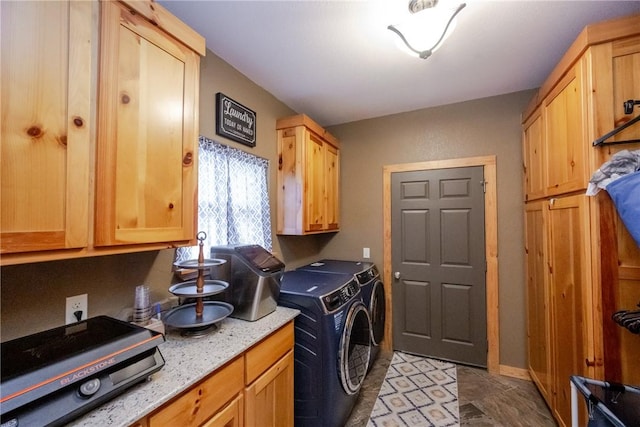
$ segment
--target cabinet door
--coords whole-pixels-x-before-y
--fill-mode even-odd
[[[94,70],[91,59],[92,43],[92,2],[1,2],[1,109],[2,113],[1,128],[1,254],[11,253],[86,247],[88,243],[88,232],[90,151],[91,77]]]
[[[587,195],[578,195],[568,197],[550,200],[548,216],[549,230],[549,270],[552,311],[552,324],[551,337],[552,343],[554,411],[558,420],[567,425],[571,425],[571,397],[569,379],[570,375],[582,375],[590,377],[591,372],[585,362],[592,359],[593,350],[587,349],[593,329],[591,320],[590,291],[590,280],[589,217]]]
[[[325,142],[313,133],[306,131],[305,146],[305,183],[304,187],[305,191],[304,198],[305,202],[305,231],[312,232],[326,229],[325,202],[325,195],[324,191],[325,185]]]
[[[544,179],[546,169],[543,164],[544,154],[542,115],[539,108],[524,124],[523,137],[524,180],[525,184],[525,200],[528,201],[538,199],[545,196],[546,185]]]
[[[325,191],[326,197],[325,201],[326,211],[326,230],[339,230],[339,211],[340,207],[339,198],[340,168],[339,149],[328,143],[325,143]]]
[[[291,350],[249,386],[245,389],[245,421],[247,427],[293,427],[293,405],[294,399],[293,380],[294,358]]]
[[[199,56],[187,47],[163,32],[140,15],[115,2],[101,2],[102,10],[101,55],[96,189],[96,215],[95,246],[144,243],[189,241],[195,233],[197,194],[197,111],[199,71]]]
[[[550,389],[551,384],[550,337],[550,311],[546,253],[546,216],[547,204],[544,200],[527,204],[525,210],[525,225],[526,229],[525,242],[526,271],[527,289],[529,371],[532,378],[545,399],[550,405],[552,400]]]
[[[545,146],[544,152],[545,180],[547,188],[547,195],[556,195],[584,189],[588,181],[586,163],[587,158],[586,154],[590,145],[585,136],[585,120],[583,110],[583,91],[582,63],[578,62],[557,85],[544,102],[543,112],[544,116],[543,121],[545,132],[543,137]]]

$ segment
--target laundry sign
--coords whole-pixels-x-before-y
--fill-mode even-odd
[[[256,113],[252,110],[240,104],[232,99],[221,93],[216,93],[216,133],[219,135],[249,146],[255,147],[256,143]]]

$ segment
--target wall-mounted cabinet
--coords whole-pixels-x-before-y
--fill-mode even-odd
[[[198,128],[197,119],[200,55],[175,38],[170,37],[142,15],[119,3],[103,1],[101,13],[101,48],[100,53],[97,157],[95,246],[145,243],[189,241],[195,235],[196,211],[195,200],[197,177],[197,148]]]
[[[583,107],[583,68],[582,61],[578,61],[561,80],[543,101],[542,109],[543,121],[543,139],[544,143],[543,158],[543,181],[546,186],[546,196],[552,196],[586,188],[588,178],[586,173],[587,169],[586,154],[589,147],[585,142],[586,111]]]
[[[1,150],[1,233],[0,242],[2,255],[31,251],[85,248],[89,245],[90,156],[92,123],[91,74],[96,67],[92,60],[92,52],[95,42],[92,37],[92,4],[88,2],[1,2],[1,108],[2,113]]]
[[[635,384],[640,380],[640,366],[632,361],[640,348],[640,338],[616,325],[610,316],[618,310],[630,309],[640,301],[640,251],[619,219],[605,190],[593,198],[584,194],[591,174],[617,151],[640,149],[640,143],[594,147],[591,142],[640,113],[636,111],[631,115],[623,114],[623,101],[640,98],[640,14],[586,27],[541,87],[523,115],[523,141],[526,245],[525,252],[527,274],[529,365],[530,373],[561,427],[571,425],[569,375],[579,375],[604,380]],[[640,126],[632,126],[610,141],[640,139]]]
[[[544,154],[543,133],[543,120],[540,107],[527,119],[523,126],[523,132],[524,188],[525,200],[535,200],[544,197],[546,193],[546,187],[543,163]]]
[[[276,124],[279,162],[277,176],[277,233],[285,235],[300,235],[339,231],[339,208],[340,166],[339,143],[333,136],[304,114],[278,120]]]
[[[2,2],[2,146],[1,241],[2,265],[165,248],[188,244],[194,239],[196,215],[199,57],[205,53],[204,39],[153,1],[117,1]]]

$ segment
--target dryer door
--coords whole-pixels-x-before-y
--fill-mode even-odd
[[[385,303],[385,295],[383,283],[379,280],[376,280],[373,286],[372,292],[369,303],[369,312],[371,320],[371,337],[373,345],[379,346],[384,337],[385,317],[386,304]]]
[[[339,349],[338,373],[341,380],[342,386],[347,394],[351,395],[358,392],[363,382],[368,369],[371,348],[370,343],[370,320],[368,312],[363,303],[359,302],[352,305],[348,312],[344,326]]]

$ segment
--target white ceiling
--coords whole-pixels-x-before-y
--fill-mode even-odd
[[[159,0],[161,4],[205,37],[207,48],[297,112],[306,114],[324,126],[458,102],[539,87],[566,50],[586,24],[640,12],[640,1],[506,1],[470,0],[458,16],[457,28],[441,48],[426,60],[411,57],[396,47],[396,36],[385,28],[396,21],[398,14],[405,12],[409,0],[373,0],[226,1]],[[250,100],[238,100],[250,108]]]

